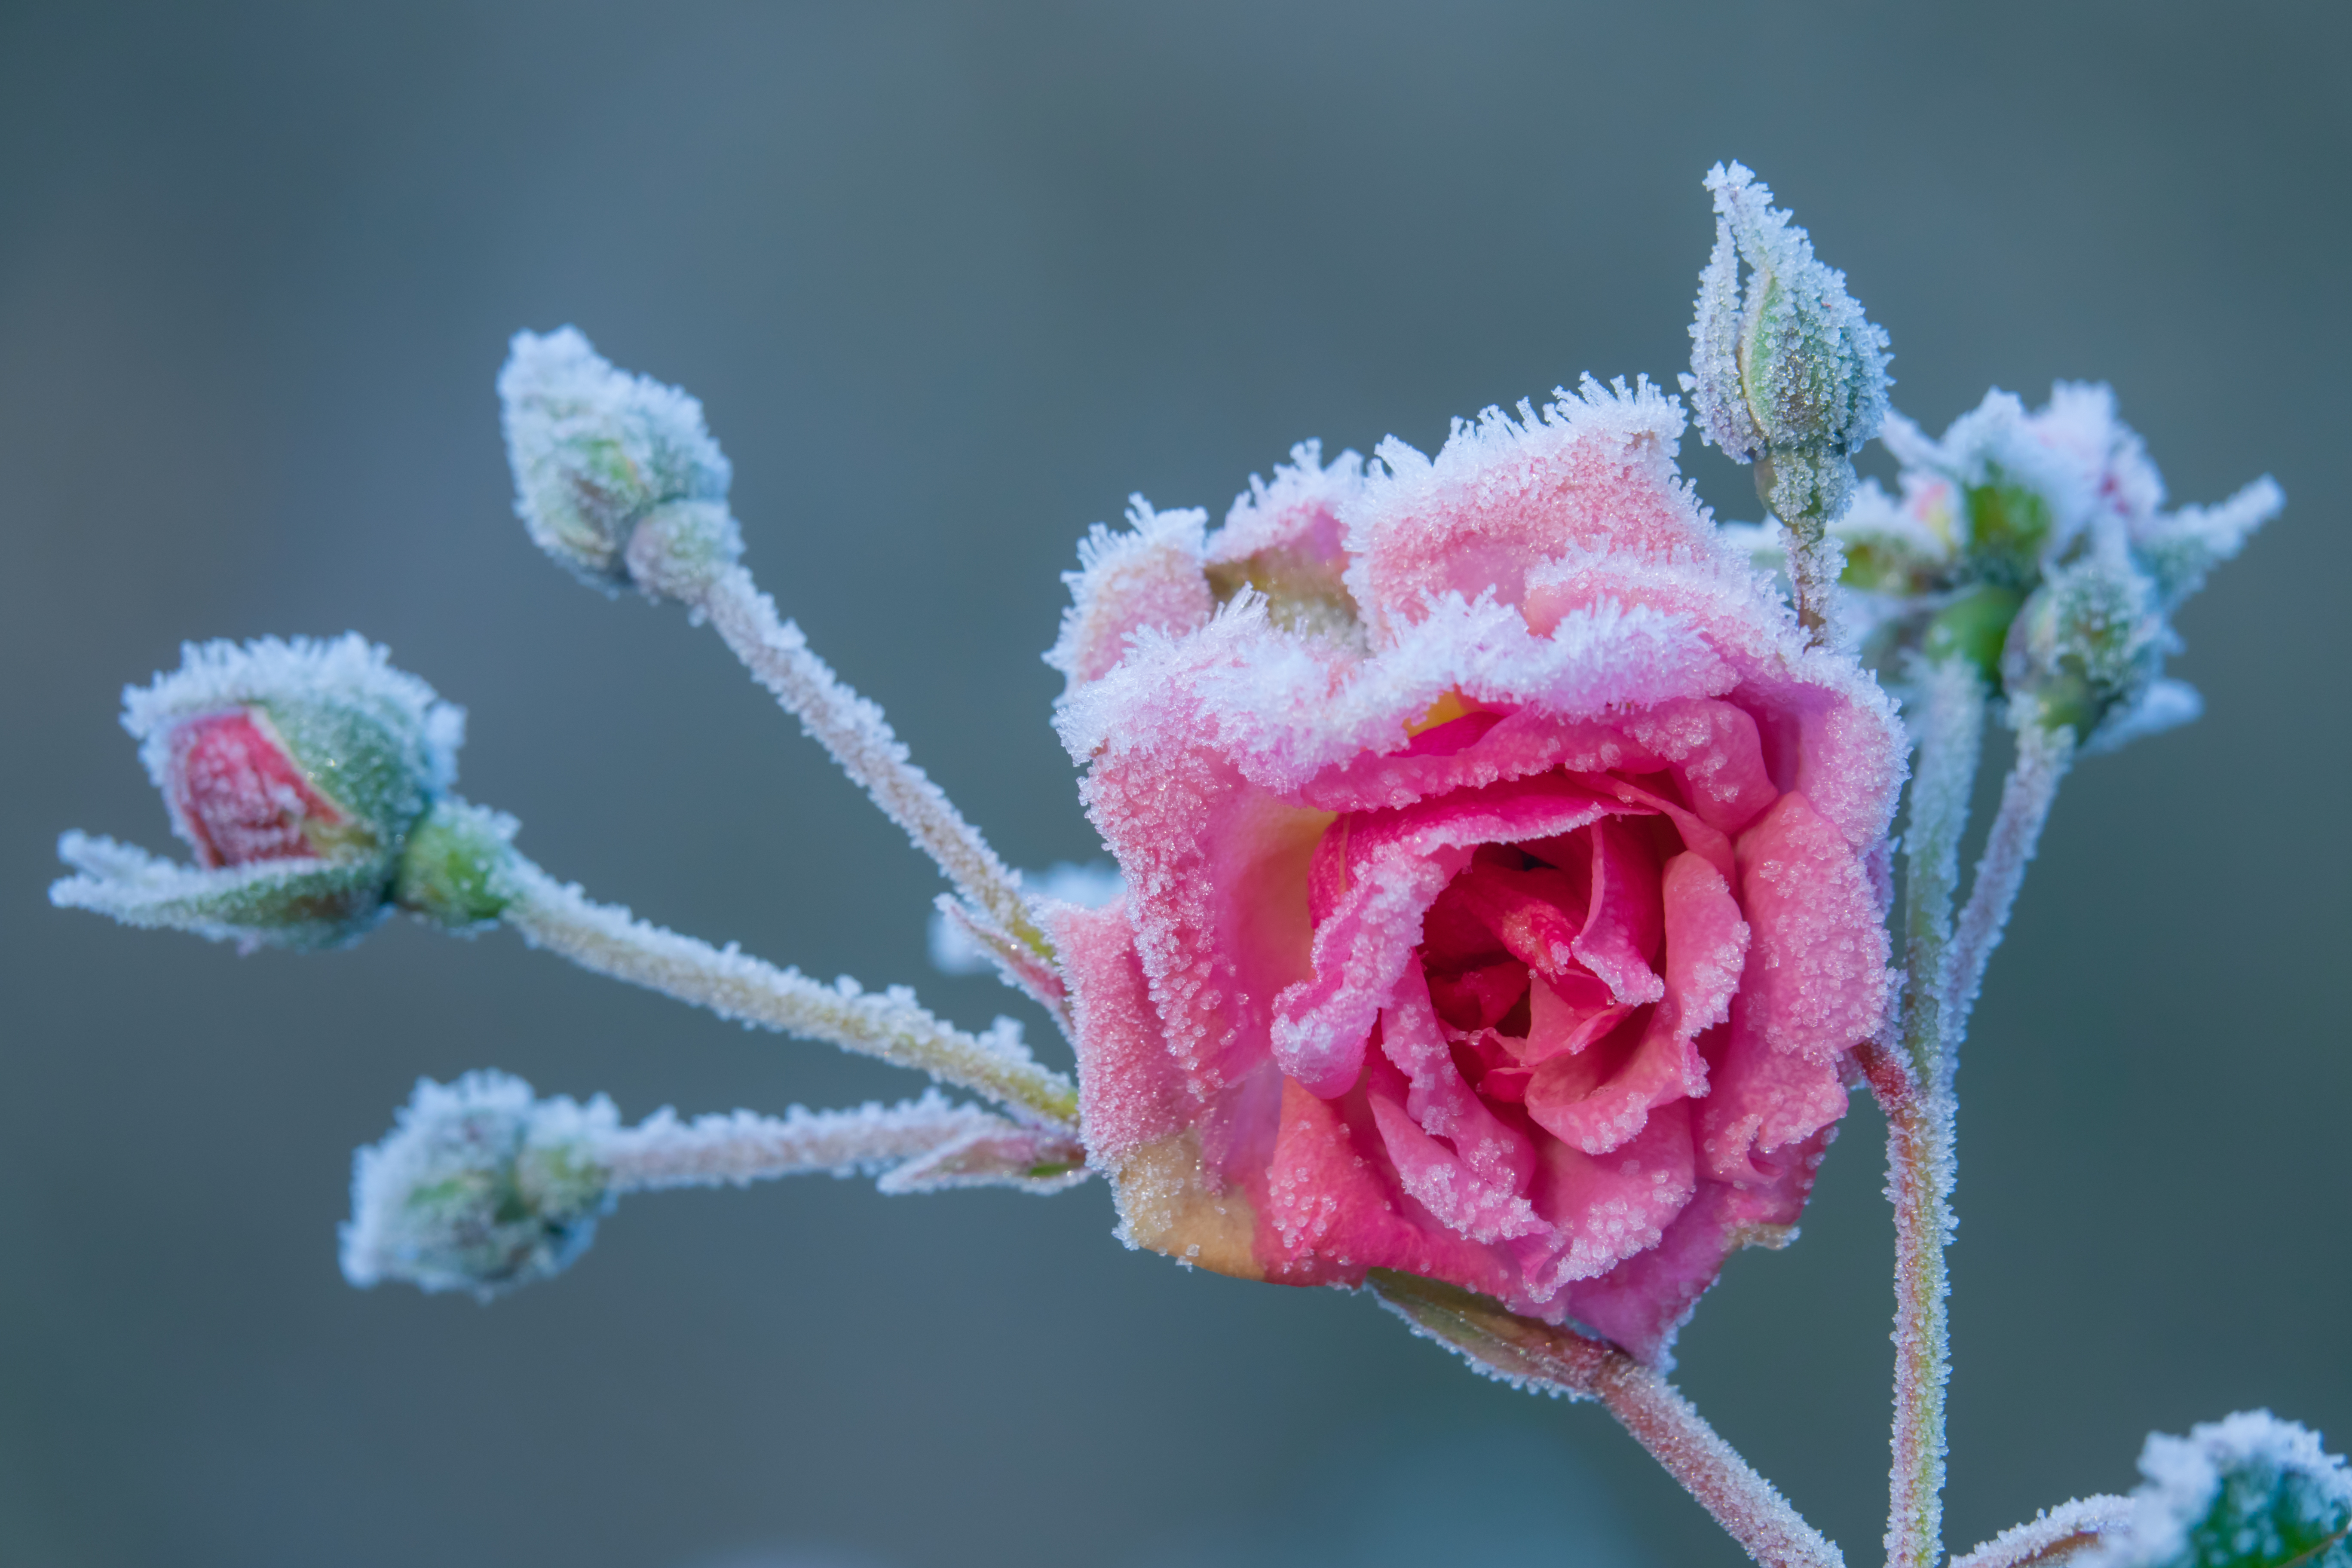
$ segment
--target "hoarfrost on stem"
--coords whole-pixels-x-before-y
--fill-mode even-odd
[[[1017,1124],[976,1108],[952,1104],[933,1090],[912,1101],[820,1112],[793,1105],[780,1118],[743,1110],[682,1121],[667,1107],[634,1127],[622,1127],[611,1100],[601,1094],[582,1106],[568,1097],[541,1098],[519,1077],[485,1069],[444,1085],[421,1079],[391,1134],[354,1156],[352,1219],[341,1227],[342,1270],[355,1286],[399,1279],[428,1291],[467,1289],[481,1300],[562,1271],[590,1246],[597,1223],[625,1193],[688,1186],[738,1185],[792,1174],[877,1175],[886,1194],[985,1184],[1050,1194],[1086,1178],[1082,1152],[1068,1136]]]

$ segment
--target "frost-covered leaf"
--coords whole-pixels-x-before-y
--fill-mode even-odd
[[[2135,1493],[2131,1526],[2114,1537],[2095,1561],[2095,1568],[2352,1568],[2352,1477],[2343,1458],[2325,1452],[2317,1433],[2256,1410],[2194,1427],[2187,1438],[2151,1434],[2138,1463],[2146,1481]]]

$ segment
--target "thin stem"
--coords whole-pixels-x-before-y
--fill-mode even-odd
[[[1906,864],[1905,922],[1906,987],[1902,1016],[1902,1040],[1908,1063],[1920,1083],[1949,1087],[1945,1066],[1944,984],[1958,881],[1958,854],[1979,764],[1987,701],[1984,681],[1973,666],[1960,659],[1925,664],[1916,674],[1921,702],[1915,724],[1916,751],[1905,837]]]
[[[1843,568],[1843,550],[1827,531],[1848,509],[1855,479],[1850,458],[1842,451],[1820,447],[1772,448],[1758,458],[1752,469],[1758,494],[1769,511],[1781,521],[1790,540],[1787,558],[1792,601],[1800,623],[1813,644],[1824,646],[1835,643],[1835,588]]]
[[[503,871],[513,896],[499,917],[534,945],[553,951],[591,970],[704,1006],[725,1017],[834,1043],[848,1050],[928,1072],[934,1079],[977,1092],[1032,1120],[1075,1127],[1077,1094],[1070,1080],[1032,1060],[1009,1023],[980,1037],[961,1032],[925,1011],[903,987],[877,994],[861,992],[849,981],[828,986],[789,970],[634,919],[625,909],[593,902],[575,886],[562,885],[518,855]]]
[[[1793,604],[1800,623],[1815,645],[1828,644],[1833,635],[1831,612],[1835,584],[1843,569],[1843,556],[1836,544],[1824,537],[1793,540],[1789,557]]]
[[[1950,1096],[1912,1081],[1907,1068],[1883,1055],[1870,1071],[1888,1121],[1888,1177],[1885,1192],[1894,1208],[1895,1224],[1895,1417],[1892,1430],[1887,1556],[1891,1568],[1933,1568],[1941,1557],[1941,1495],[1946,1475],[1946,1394],[1949,1375],[1947,1248],[1953,1234],[1954,1108]]]
[[[2056,794],[2075,755],[2074,733],[2070,727],[2046,728],[2029,724],[2017,737],[2017,758],[2003,784],[2002,797],[1953,941],[1944,1004],[1952,1054],[1956,1056],[1991,953],[1999,944]]]
[[[2013,1527],[1952,1561],[1949,1568],[2055,1568],[2101,1543],[2104,1537],[2128,1528],[2136,1507],[2129,1498],[2100,1495],[2073,1500],[2039,1513],[2034,1520]]]
[[[1488,1298],[1414,1276],[1374,1269],[1369,1281],[1381,1300],[1416,1329],[1502,1381],[1577,1399],[1598,1399],[1758,1563],[1768,1568],[1844,1568],[1840,1550],[1811,1527],[1658,1373],[1604,1342],[1509,1312]]]
[[[809,647],[798,626],[782,618],[772,598],[759,589],[746,568],[733,564],[694,584],[685,602],[707,616],[741,662],[838,763],[948,876],[961,894],[1005,932],[1044,958],[1052,956],[1051,942],[1033,920],[1016,878],[936,784],[916,765],[877,707],[845,684]]]
[[[1021,1127],[978,1107],[953,1104],[934,1094],[887,1107],[874,1103],[851,1110],[812,1111],[795,1106],[780,1118],[740,1110],[730,1115],[705,1115],[685,1123],[666,1111],[601,1139],[593,1153],[610,1174],[610,1190],[623,1193],[695,1185],[740,1184],[793,1174],[878,1173],[986,1143],[1003,1146],[1013,1157],[994,1162],[1010,1173],[1052,1163],[1083,1164],[1083,1152],[1063,1134]]]
[[[1886,1552],[1892,1568],[1932,1568],[1941,1557],[1941,1496],[1946,1472],[1946,1387],[1948,1380],[1948,1271],[1944,1254],[1954,1228],[1949,1201],[1955,1176],[1955,1100],[1942,1006],[1960,845],[1980,756],[1987,693],[1974,666],[1951,659],[1925,665],[1916,673],[1921,700],[1914,726],[1916,748],[1906,837],[1906,858],[1905,931],[1907,983],[1901,1013],[1901,1062],[1865,1059],[1888,1119],[1888,1197],[1895,1212],[1895,1363]]]

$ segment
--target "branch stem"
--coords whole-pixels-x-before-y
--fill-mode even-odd
[[[782,618],[771,596],[759,589],[748,570],[736,563],[688,585],[684,602],[709,620],[748,670],[941,869],[963,896],[998,927],[1041,957],[1051,960],[1053,945],[1031,915],[1018,880],[942,792],[912,760],[878,707],[846,686],[812,649],[796,624]]]
[[[685,1186],[740,1185],[792,1174],[821,1173],[843,1175],[880,1169],[933,1153],[961,1141],[992,1132],[1017,1136],[1024,1131],[978,1107],[952,1104],[935,1095],[894,1105],[814,1112],[796,1106],[781,1118],[745,1111],[679,1121],[667,1112],[605,1136],[595,1148],[596,1160],[610,1172],[610,1191],[630,1193]]]
[[[846,982],[833,985],[635,919],[625,909],[591,901],[577,886],[561,884],[518,854],[501,872],[511,896],[499,918],[534,945],[551,950],[592,971],[635,984],[745,1023],[834,1043],[842,1048],[926,1072],[936,1080],[982,1095],[1031,1121],[1076,1127],[1076,1089],[1066,1078],[1032,1060],[1008,1023],[984,1036],[967,1035],[927,1012],[903,987],[872,994]]]
[[[1575,1399],[1597,1399],[1763,1568],[1843,1568],[1843,1556],[1727,1443],[1679,1392],[1654,1370],[1602,1341],[1512,1313],[1490,1299],[1427,1279],[1375,1269],[1370,1282],[1381,1300],[1416,1329],[1502,1381]]]
[[[1793,604],[1800,624],[1815,645],[1827,645],[1833,636],[1832,611],[1834,587],[1843,566],[1843,554],[1834,542],[1823,536],[1793,539],[1789,559]]]
[[[1914,727],[1916,747],[1907,822],[1905,934],[1907,983],[1901,1014],[1899,1061],[1874,1049],[1864,1061],[1888,1120],[1888,1197],[1895,1214],[1895,1357],[1886,1553],[1890,1568],[1934,1568],[1943,1555],[1941,1495],[1946,1475],[1946,1390],[1949,1374],[1947,1249],[1955,1226],[1949,1202],[1955,1177],[1956,1096],[1943,1008],[1960,846],[1979,761],[1988,693],[1975,667],[1958,659],[1927,663],[1916,672],[1921,702]]]
[[[1992,952],[1999,944],[2058,789],[2076,755],[2073,728],[2029,725],[2017,737],[2017,757],[2003,784],[2002,797],[1953,939],[1944,1005],[1950,1054],[1956,1057]]]

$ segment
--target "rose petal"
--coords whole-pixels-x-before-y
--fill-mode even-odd
[[[1772,1048],[1824,1061],[1874,1034],[1884,1020],[1890,943],[1861,857],[1801,793],[1783,795],[1737,843],[1743,905],[1754,935],[1740,988],[1751,1026]]]
[[[1375,1094],[1371,1105],[1385,1143],[1410,1193],[1452,1230],[1484,1243],[1547,1229],[1523,1194],[1535,1165],[1534,1147],[1526,1136],[1499,1121],[1463,1079],[1433,1012],[1417,963],[1401,978],[1381,1022],[1382,1052],[1406,1077],[1409,1089],[1403,1105]]]
[[[1398,812],[1360,814],[1349,826],[1346,848],[1349,880],[1312,935],[1312,978],[1291,986],[1276,999],[1271,1034],[1272,1054],[1284,1071],[1326,1099],[1343,1092],[1359,1073],[1370,1028],[1421,937],[1423,916],[1449,880],[1469,863],[1476,845],[1557,835],[1622,807],[1557,777],[1514,782],[1453,795]]]
[[[1713,1088],[1701,1107],[1698,1131],[1702,1169],[1713,1179],[1748,1184],[1767,1179],[1768,1156],[1836,1123],[1847,1109],[1847,1094],[1834,1063],[1807,1054],[1775,1050],[1753,1025],[1754,1005],[1744,993],[1733,1004],[1729,1028],[1723,1033],[1712,1075]]]
[[[1706,1181],[1664,1232],[1657,1246],[1633,1256],[1601,1277],[1570,1284],[1564,1301],[1569,1312],[1643,1361],[1664,1368],[1672,1364],[1665,1351],[1702,1295],[1714,1283],[1728,1253],[1745,1246],[1781,1247],[1792,1238],[1826,1139],[1791,1155],[1767,1184],[1739,1188]]]
[[[1464,1282],[1468,1288],[1503,1296],[1511,1289],[1512,1277],[1496,1253],[1442,1226],[1407,1215],[1418,1203],[1387,1185],[1386,1159],[1365,1094],[1349,1094],[1350,1106],[1309,1094],[1295,1081],[1286,1079],[1276,1142],[1258,1211],[1257,1250],[1269,1276],[1301,1284],[1360,1282],[1366,1268],[1377,1266]],[[1369,1137],[1360,1142],[1348,1117],[1350,1110],[1362,1118]]]
[[[1592,863],[1589,913],[1572,945],[1573,956],[1610,986],[1619,1003],[1632,1006],[1655,1002],[1664,994],[1664,984],[1651,967],[1647,956],[1656,950],[1664,933],[1656,861],[1646,844],[1615,822],[1602,821],[1591,828]]]
[[[1630,1257],[1654,1247],[1696,1188],[1688,1101],[1676,1101],[1654,1111],[1642,1131],[1608,1154],[1592,1155],[1559,1141],[1541,1144],[1542,1162],[1533,1183],[1537,1210],[1558,1226],[1559,1244],[1539,1246],[1532,1239],[1517,1244],[1530,1289],[1546,1300],[1571,1282],[1602,1274]]]
[[[1171,1134],[1184,1124],[1193,1100],[1166,1045],[1158,1015],[1153,1011],[1123,897],[1097,910],[1059,903],[1050,908],[1049,925],[1071,996],[1079,1074],[1081,1129],[1091,1163],[1103,1172],[1115,1171],[1131,1151]]]

